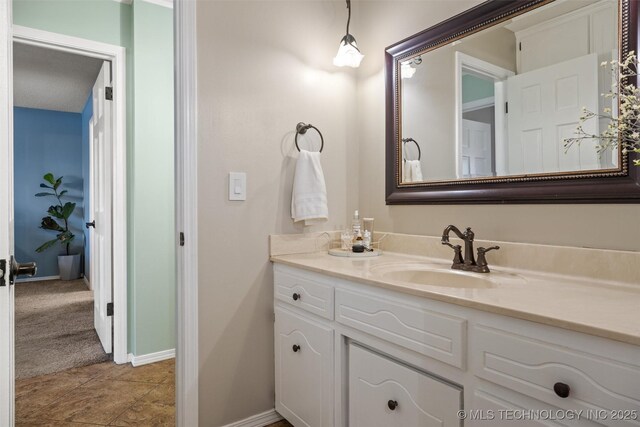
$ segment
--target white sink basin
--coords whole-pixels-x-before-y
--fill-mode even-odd
[[[452,270],[440,265],[434,264],[409,263],[405,264],[385,265],[372,268],[371,272],[382,279],[421,285],[452,288],[472,288],[476,289],[491,288],[513,284],[520,284],[526,282],[523,278],[514,274],[501,272],[481,273],[468,272],[457,270]]]

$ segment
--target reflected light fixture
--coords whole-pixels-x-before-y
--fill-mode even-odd
[[[416,67],[422,63],[422,59],[420,55],[411,60],[401,63],[400,75],[402,79],[409,78],[413,77],[416,71]]]
[[[414,67],[412,67],[410,62],[405,62],[401,64],[401,77],[402,79],[411,78],[415,74],[416,70]]]
[[[342,39],[339,46],[338,52],[333,60],[333,65],[340,67],[348,66],[354,68],[358,68],[364,56],[361,53],[357,46],[356,40],[349,32],[349,27],[351,16],[351,0],[346,0],[348,12],[348,17],[346,29],[346,34]]]

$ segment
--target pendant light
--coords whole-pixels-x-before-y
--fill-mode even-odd
[[[338,52],[333,60],[333,65],[340,67],[348,66],[354,68],[358,68],[364,56],[361,53],[357,46],[355,38],[349,33],[349,27],[351,16],[351,0],[346,0],[348,12],[348,17],[346,29],[346,34],[342,39],[339,46]]]

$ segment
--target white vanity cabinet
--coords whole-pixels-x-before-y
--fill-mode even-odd
[[[275,295],[276,410],[295,426],[377,427],[470,426],[640,426],[640,347],[634,345],[395,291],[393,286],[383,288],[276,263],[274,267]]]

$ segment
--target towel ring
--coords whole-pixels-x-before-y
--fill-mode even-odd
[[[421,149],[417,141],[412,138],[403,138],[402,141],[403,142],[403,146],[408,142],[413,142],[416,146],[418,150],[418,159],[416,160],[421,160]],[[406,161],[406,157],[402,160]],[[403,152],[404,154],[404,149]]]
[[[324,142],[323,136],[322,134],[319,130],[319,129],[314,126],[310,124],[306,124],[302,122],[301,122],[297,124],[296,128],[295,145],[299,152],[300,148],[298,144],[298,135],[300,134],[304,135],[307,131],[308,129],[313,128],[320,135],[321,141],[321,147],[319,151],[319,152],[323,152]]]

